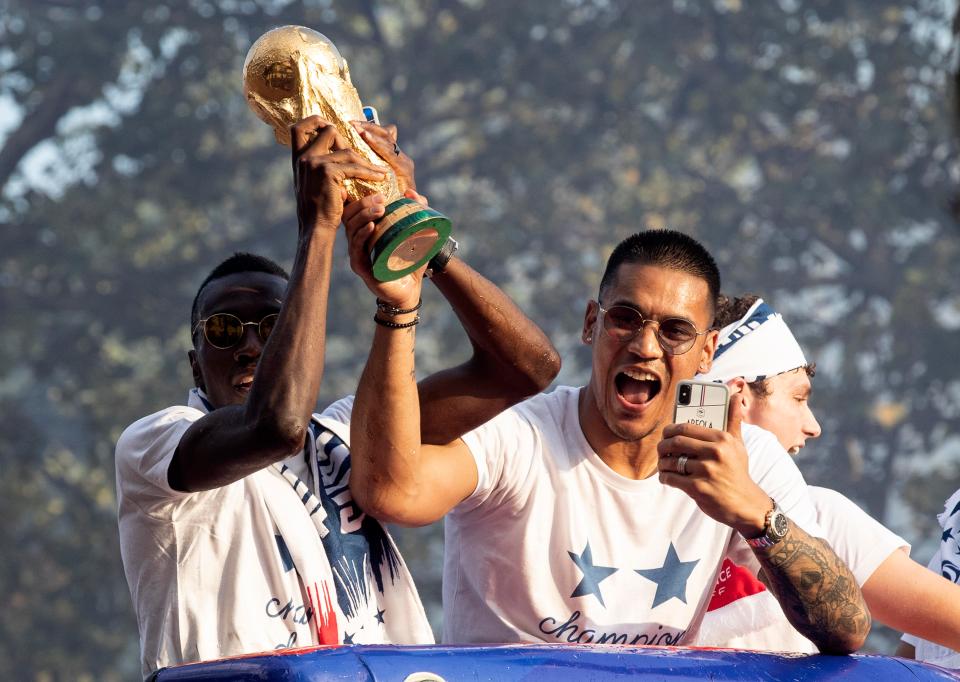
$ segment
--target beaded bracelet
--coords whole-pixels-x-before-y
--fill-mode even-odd
[[[376,323],[382,326],[393,329],[400,329],[412,327],[418,324],[420,320],[420,317],[418,313],[413,320],[405,323],[399,323],[387,320],[383,320],[376,315],[373,318]]]
[[[407,309],[401,309],[394,306],[387,302],[378,298],[376,299],[378,312],[391,316],[395,316],[412,313],[420,309],[422,305],[422,297],[414,307]]]

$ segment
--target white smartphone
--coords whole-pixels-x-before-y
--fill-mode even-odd
[[[683,380],[678,383],[675,399],[675,406],[674,423],[691,423],[715,429],[726,430],[729,399],[729,390],[725,384],[693,380]]]

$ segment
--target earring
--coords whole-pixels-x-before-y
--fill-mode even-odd
[[[586,336],[585,341],[587,344],[592,343],[592,339],[593,339],[592,333],[590,333]]]

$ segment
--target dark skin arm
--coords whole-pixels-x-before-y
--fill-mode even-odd
[[[227,485],[302,449],[323,374],[326,313],[333,244],[342,213],[344,178],[353,177],[371,180],[383,179],[382,172],[351,151],[333,127],[317,117],[310,117],[292,127],[291,138],[299,230],[294,264],[276,325],[259,354],[252,387],[244,403],[220,406],[191,425],[182,438],[171,461],[167,477],[172,488],[183,491],[200,491]]]
[[[467,334],[473,349],[473,355],[463,364],[435,373],[419,382],[418,389],[422,415],[421,430],[422,442],[428,444],[446,444],[479,426],[509,407],[547,388],[560,370],[560,356],[541,329],[525,316],[506,294],[460,259],[453,257],[444,271],[430,279],[450,304]]]
[[[422,411],[421,436],[424,444],[447,444],[484,423],[512,405],[545,389],[560,371],[560,357],[542,330],[525,315],[503,291],[455,256],[451,259],[443,272],[430,279],[450,304],[465,330],[472,347],[472,356],[462,364],[433,374],[418,383],[419,403]],[[364,242],[373,231],[373,222],[383,216],[385,201],[382,195],[373,195],[344,207],[344,220],[351,246],[351,262],[353,269],[366,279]],[[425,198],[415,193],[414,163],[405,153],[395,154],[396,127],[363,123],[357,125],[364,139],[396,172],[401,186],[407,189],[407,196],[425,202]]]
[[[853,653],[862,646],[870,629],[871,618],[860,589],[848,567],[836,555],[827,543],[808,534],[791,521],[787,536],[770,548],[753,550],[761,566],[760,578],[778,600],[789,622],[824,653],[839,654]],[[772,506],[769,496],[750,478],[747,454],[740,431],[742,416],[742,396],[736,395],[731,400],[728,430],[721,431],[692,424],[671,424],[664,428],[662,441],[658,445],[660,482],[684,490],[708,516],[733,528],[745,538],[757,538],[764,533],[766,516]],[[677,456],[688,455],[687,475],[678,474]]]

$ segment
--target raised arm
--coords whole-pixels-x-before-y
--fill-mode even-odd
[[[471,357],[460,365],[434,373],[420,382],[419,391],[422,416],[421,430],[424,443],[443,444],[461,436],[518,402],[547,388],[560,370],[560,357],[542,330],[520,311],[504,292],[461,260],[453,257],[442,273],[435,274],[431,280],[450,303],[468,336],[473,349]]]
[[[786,534],[772,546],[752,549],[761,566],[760,578],[778,600],[789,622],[824,653],[841,654],[854,652],[862,646],[870,629],[871,619],[859,587],[850,570],[824,540],[812,536],[788,519]],[[731,527],[749,540],[764,535],[772,505],[769,495],[750,478],[747,453],[741,436],[742,398],[734,395],[731,404],[728,430],[721,431],[692,424],[672,424],[664,428],[664,438],[658,446],[660,481],[685,491],[707,515]],[[680,474],[679,455],[687,455],[683,468],[687,474]]]
[[[179,443],[168,470],[168,480],[172,488],[184,491],[199,491],[227,485],[302,449],[322,378],[327,303],[333,243],[342,212],[344,178],[382,179],[382,173],[349,149],[334,129],[316,116],[294,125],[291,137],[299,230],[294,264],[275,326],[265,344],[248,328],[237,351],[230,349],[209,352],[236,353],[235,362],[257,363],[253,383],[244,402],[219,406],[190,426]]]
[[[439,519],[473,490],[477,483],[477,470],[469,450],[460,439],[444,446],[421,445],[420,426],[421,413],[415,376],[415,323],[418,313],[383,315],[378,313],[371,350],[357,390],[351,420],[351,465],[350,488],[354,499],[361,508],[378,520],[413,526],[424,525]],[[368,272],[363,278],[381,300],[400,310],[412,310],[420,299],[422,271],[390,283],[376,283]],[[361,231],[356,239],[363,243],[365,232]],[[360,264],[357,272],[365,273]]]
[[[453,257],[442,272],[436,273],[431,280],[451,305],[470,341],[473,353],[463,364],[435,373],[419,383],[419,401],[422,413],[421,430],[423,443],[445,444],[455,440],[518,402],[547,388],[560,370],[560,357],[543,331],[524,314],[505,293],[459,258]],[[411,198],[424,200],[415,192],[414,162],[404,153],[396,153],[396,127],[382,127],[371,124],[359,124],[363,137],[394,169]],[[344,209],[344,222],[348,229],[372,229],[372,222],[384,214],[384,197],[375,195],[349,205]]]

